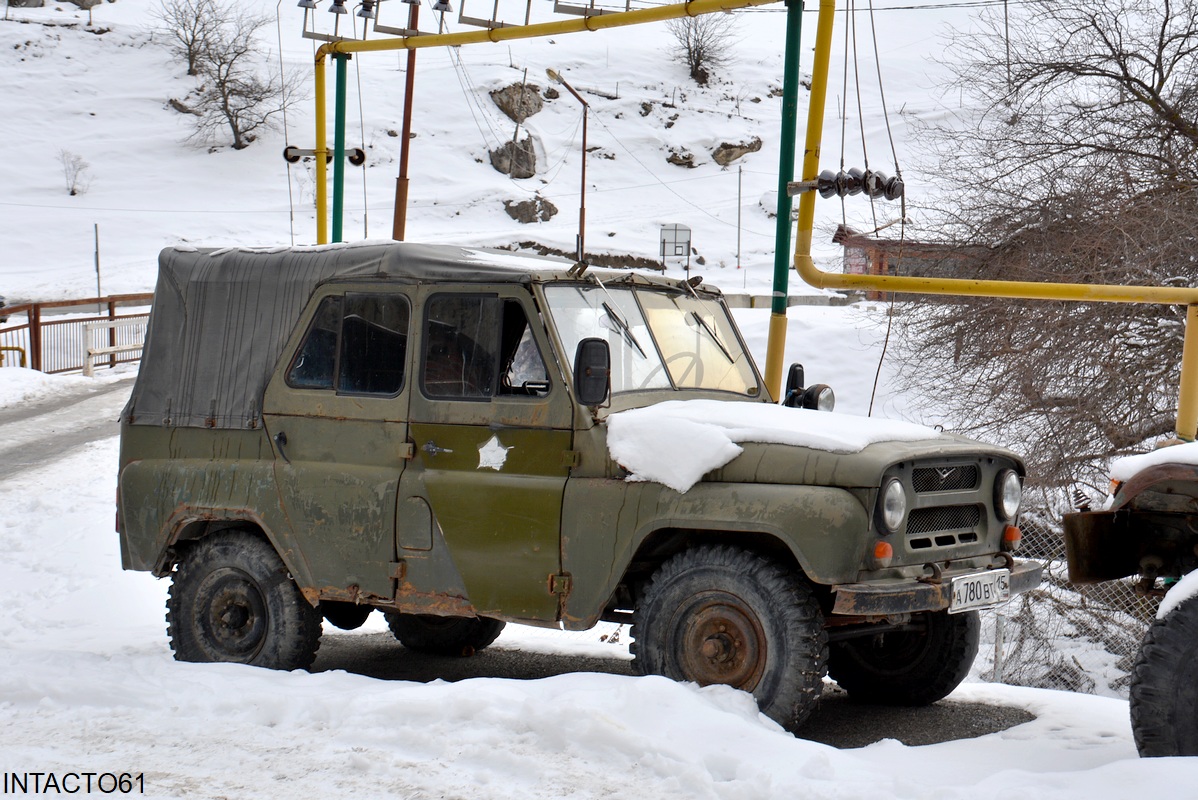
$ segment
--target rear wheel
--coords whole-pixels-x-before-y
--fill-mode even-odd
[[[918,615],[913,621],[920,629],[887,632],[833,643],[829,649],[829,675],[855,699],[868,703],[915,706],[927,705],[942,699],[954,690],[968,674],[978,650],[980,623],[977,612],[949,615],[946,611]]]
[[[224,531],[200,540],[185,553],[174,573],[167,603],[168,632],[176,660],[198,662],[233,662],[286,670],[309,667],[319,646],[321,614],[303,598],[273,547],[263,539],[245,531]]]
[[[663,563],[649,582],[635,610],[632,633],[634,664],[642,674],[657,674],[702,685],[724,684],[752,693],[762,712],[790,730],[797,728],[817,708],[826,666],[827,649],[822,614],[807,582],[793,570],[758,554],[727,546],[701,546],[679,553]]]
[[[387,613],[386,617],[390,628],[396,639],[407,648],[415,651],[437,655],[468,657],[490,645],[499,635],[505,627],[505,622],[489,618],[448,617],[394,613]]]
[[[1198,755],[1198,600],[1191,599],[1172,610],[1162,619],[1155,620],[1145,635],[1133,673],[1130,688],[1130,709],[1133,734],[1140,755],[1145,757]]]

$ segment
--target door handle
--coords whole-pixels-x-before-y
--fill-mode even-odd
[[[284,431],[280,431],[274,435],[274,440],[277,446],[280,455],[286,463],[290,464],[290,461],[285,452],[285,447],[288,441],[286,433]]]
[[[422,450],[423,450],[430,455],[435,455],[445,453],[453,453],[452,449],[438,447],[433,440],[429,440],[423,445]]]

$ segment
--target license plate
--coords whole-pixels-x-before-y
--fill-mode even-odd
[[[1010,573],[1008,569],[999,569],[986,572],[956,577],[951,580],[951,597],[948,613],[952,614],[976,609],[993,607],[1010,599]]]

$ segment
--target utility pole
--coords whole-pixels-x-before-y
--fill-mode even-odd
[[[416,49],[408,47],[405,86],[405,94],[401,135],[401,145],[399,169],[396,185],[395,204],[392,236],[394,240],[401,241],[405,240],[407,206],[409,185],[408,168],[411,134],[411,126],[416,58]],[[417,31],[419,0],[412,2],[405,0],[409,5],[408,31]]]

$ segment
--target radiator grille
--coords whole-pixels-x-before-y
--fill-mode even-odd
[[[913,487],[916,493],[921,493],[973,489],[977,487],[979,479],[979,468],[975,465],[966,464],[962,465],[947,465],[940,467],[922,467],[914,469],[912,475]]]
[[[907,525],[907,536],[914,536],[953,531],[969,531],[977,527],[981,520],[982,511],[978,505],[965,505],[915,509],[910,514]]]

